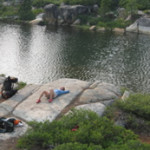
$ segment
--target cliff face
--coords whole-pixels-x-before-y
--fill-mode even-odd
[[[91,6],[76,5],[72,6],[68,5],[63,5],[59,6],[59,7],[53,4],[49,4],[44,7],[45,12],[44,19],[44,20],[49,23],[47,24],[56,25],[70,25],[74,23],[78,18],[79,15],[87,15],[91,13],[97,12],[98,11],[98,7],[97,5]]]

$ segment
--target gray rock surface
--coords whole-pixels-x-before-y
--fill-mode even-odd
[[[39,122],[46,120],[53,121],[61,112],[64,108],[68,105],[81,93],[83,89],[87,88],[89,85],[89,83],[87,82],[74,79],[62,79],[58,80],[46,85],[44,85],[37,91],[32,95],[29,97],[16,108],[13,113],[14,115],[27,121],[30,121],[35,120]],[[51,88],[56,89],[54,88],[62,87],[60,86],[65,86],[66,90],[70,90],[70,93],[66,94],[54,99],[52,103],[48,103],[47,99],[45,98],[43,98],[41,103],[37,104],[36,105],[36,101],[39,97],[42,92],[42,91],[47,90]]]
[[[131,32],[135,32],[139,33],[150,34],[150,18],[148,17],[142,17],[140,18],[133,23],[133,24],[126,28],[126,31]]]
[[[103,116],[103,114],[105,110],[106,106],[101,103],[89,103],[91,104],[86,104],[75,107],[75,109],[79,109],[90,110],[96,112],[99,116]]]
[[[7,100],[6,100],[2,103],[0,103],[0,116],[5,116],[11,113],[15,108],[17,106],[24,100],[33,93],[41,86],[38,85],[29,85],[24,88],[20,90],[12,97]]]
[[[52,82],[48,84],[40,85],[29,85],[24,88],[16,93],[14,96],[5,101],[0,103],[0,116],[3,117],[12,116],[20,119],[26,122],[31,121],[35,121],[42,122],[46,120],[52,121],[54,120],[59,116],[63,114],[63,112],[67,113],[70,109],[74,107],[78,109],[86,109],[91,110],[95,112],[99,115],[102,116],[105,110],[106,106],[111,104],[112,103],[119,97],[120,97],[120,89],[112,84],[104,83],[99,82],[99,81],[92,83],[75,79],[71,79],[63,78],[65,79],[60,79]],[[68,93],[60,96],[54,99],[53,102],[49,103],[46,97],[42,97],[41,101],[42,102],[37,104],[36,101],[44,90],[48,91],[50,89],[57,89],[61,87],[64,86],[67,90],[71,91]],[[14,132],[12,133],[3,134],[3,135],[0,139],[5,139],[13,137],[17,137],[25,133],[28,127],[26,125],[22,128],[16,128]],[[78,106],[75,105],[77,104]]]
[[[119,88],[118,88],[111,84],[105,83],[97,83],[99,82],[95,83],[92,85],[91,86],[91,90],[90,88],[84,91],[79,100],[82,103],[99,102],[101,101],[108,100],[117,99],[120,94]]]
[[[45,12],[44,19],[46,21],[50,24],[53,25],[57,24],[60,25],[72,25],[74,23],[75,25],[75,21],[79,19],[78,16],[81,15],[89,15],[87,14],[94,12],[92,13],[96,13],[98,10],[98,5],[94,5],[90,7],[89,6],[77,5],[67,5],[63,4],[59,6],[59,7],[53,4],[49,4],[44,7]]]

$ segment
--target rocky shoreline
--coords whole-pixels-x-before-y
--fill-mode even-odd
[[[20,90],[12,97],[0,103],[0,116],[3,117],[13,117],[18,118],[22,120],[24,124],[24,126],[20,128],[15,128],[15,132],[9,133],[5,133],[2,137],[1,135],[0,140],[6,140],[10,138],[17,138],[22,135],[27,131],[28,127],[27,122],[30,121],[35,121],[42,122],[46,120],[52,121],[63,115],[69,111],[73,108],[80,109],[80,108],[84,109],[88,109],[93,111],[95,112],[100,116],[102,116],[104,112],[106,107],[111,104],[117,99],[121,96],[119,87],[116,87],[115,85],[107,83],[102,83],[98,81],[93,83],[88,83],[90,82],[82,81],[77,79],[73,79],[63,78],[65,79],[60,79],[47,84],[41,85],[28,85],[24,87],[24,88]],[[55,99],[52,103],[48,103],[47,99],[43,97],[41,103],[37,104],[36,105],[36,100],[37,100],[41,92],[50,88],[54,88],[53,89],[61,87],[61,86],[65,86],[66,90],[70,90],[70,93],[61,96]],[[0,78],[0,83],[2,83],[4,78]]]

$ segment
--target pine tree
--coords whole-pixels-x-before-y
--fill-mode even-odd
[[[21,20],[31,20],[35,17],[34,16],[32,12],[32,5],[31,7],[32,3],[31,0],[24,0],[22,4],[20,5],[19,12],[19,16]]]

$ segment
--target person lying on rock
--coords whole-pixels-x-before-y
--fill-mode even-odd
[[[48,101],[48,102],[52,102],[54,98],[55,98],[63,94],[69,93],[69,90],[66,90],[65,92],[65,87],[61,87],[60,89],[53,89],[55,90],[51,89],[50,90],[49,92],[45,91],[42,92],[39,98],[36,102],[36,103],[40,103],[41,101],[42,96],[45,95],[47,97]]]

